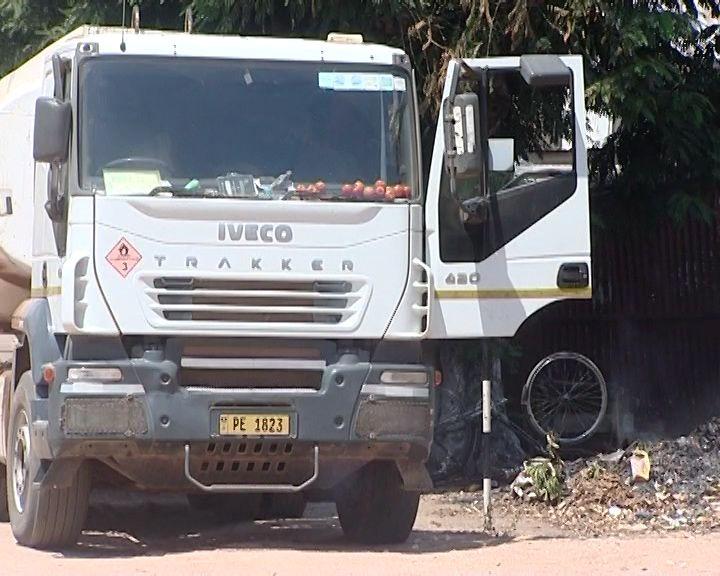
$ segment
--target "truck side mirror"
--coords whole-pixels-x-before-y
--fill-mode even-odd
[[[54,98],[41,97],[36,100],[33,151],[34,158],[37,162],[58,163],[66,161],[68,156],[72,113],[71,103]]]
[[[460,179],[465,179],[479,176],[483,171],[482,147],[480,140],[480,109],[478,96],[474,93],[463,93],[455,95],[450,109],[445,117],[446,127],[446,154],[452,155],[455,176]]]

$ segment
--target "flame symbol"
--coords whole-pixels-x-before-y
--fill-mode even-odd
[[[124,257],[129,255],[129,250],[125,243],[121,244],[118,250],[120,255],[120,256]]]

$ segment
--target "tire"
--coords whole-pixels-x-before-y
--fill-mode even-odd
[[[264,494],[261,516],[264,519],[298,519],[303,517],[306,509],[306,502],[305,497],[301,494],[287,493],[289,494],[279,493],[273,494]]]
[[[341,526],[346,537],[350,540],[365,544],[395,544],[405,542],[411,533],[416,518],[419,502],[419,493],[403,490],[401,477],[394,463],[375,461],[367,465],[340,486],[336,494],[336,505]]]
[[[252,521],[256,519],[260,516],[262,501],[262,494],[212,494],[192,493],[187,495],[188,503],[191,509],[201,512],[207,512],[226,522],[233,522]]]
[[[571,446],[580,444],[588,439],[596,433],[607,413],[608,395],[606,382],[599,368],[589,358],[574,352],[557,352],[542,359],[531,371],[523,388],[521,396],[521,401],[524,406],[529,423],[536,434],[543,437],[554,431],[557,435],[556,439],[561,446]],[[566,371],[563,379],[570,382],[580,374],[582,379],[575,382],[570,391],[563,395],[568,396],[581,382],[586,388],[585,394],[592,394],[592,405],[586,416],[587,422],[573,430],[551,430],[548,424],[535,409],[535,396],[540,394],[536,390],[540,385],[542,377],[552,378],[551,371],[556,364]],[[562,390],[557,389],[554,391],[560,398]],[[571,373],[568,369],[568,365],[576,367]],[[548,399],[542,398],[544,402],[549,405]]]
[[[83,464],[76,470],[67,487],[58,488],[50,486],[41,489],[28,479],[35,476],[41,466],[41,461],[35,454],[30,426],[32,421],[31,404],[36,399],[35,388],[29,372],[23,375],[13,397],[8,438],[6,473],[9,515],[12,531],[19,544],[40,549],[59,549],[74,545],[80,534],[86,518],[90,491],[90,479],[87,466]]]
[[[9,522],[8,499],[6,471],[5,465],[0,464],[0,522],[4,523]]]

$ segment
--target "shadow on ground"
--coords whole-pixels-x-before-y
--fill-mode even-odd
[[[145,496],[132,493],[101,493],[94,495],[85,529],[77,546],[62,553],[66,557],[108,557],[161,556],[166,554],[219,549],[264,549],[340,551],[350,552],[363,550],[386,551],[408,554],[427,554],[457,550],[478,549],[505,543],[514,539],[507,535],[494,535],[476,530],[415,530],[407,542],[400,545],[376,547],[364,547],[345,541],[333,504],[313,504],[309,506],[303,519],[229,523],[224,523],[211,514],[190,509],[183,496]]]

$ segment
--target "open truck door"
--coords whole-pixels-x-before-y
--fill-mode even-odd
[[[575,56],[530,55],[449,62],[427,191],[426,228],[426,260],[432,271],[434,287],[428,333],[429,338],[510,337],[532,313],[559,299],[590,297],[590,236],[582,58]]]

